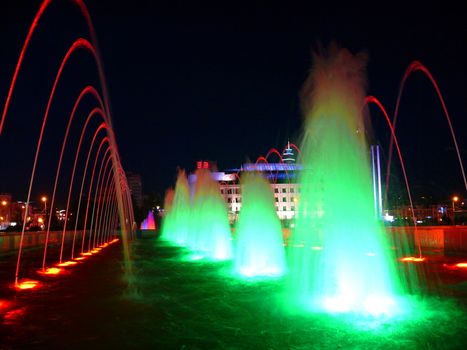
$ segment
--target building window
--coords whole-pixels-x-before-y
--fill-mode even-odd
[[[286,188],[284,188],[286,187],[282,188],[282,193],[286,193]]]
[[[286,208],[286,206],[283,206],[282,210],[283,208],[283,212],[284,211],[288,210]]]
[[[291,202],[294,202],[295,200],[295,198],[293,197],[291,197]]]
[[[279,202],[279,198],[275,197],[275,201],[276,203]]]
[[[224,194],[224,190],[222,188],[221,190],[221,194]]]
[[[237,199],[237,203],[241,203],[241,197],[238,197]]]
[[[235,190],[236,195],[237,194],[239,194],[239,190],[237,187]]]
[[[231,189],[228,189],[227,192],[229,194],[233,193],[232,192]]]
[[[286,197],[282,197],[282,202],[286,202],[286,200],[287,202]]]
[[[290,189],[290,193],[294,193],[294,189],[292,186]]]
[[[230,197],[227,199],[228,203],[231,203],[232,201],[232,199]]]
[[[274,191],[274,193],[279,193],[278,188],[275,188]]]
[[[291,208],[291,211],[295,211],[295,207],[293,205]]]

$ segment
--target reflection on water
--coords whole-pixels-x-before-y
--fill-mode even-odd
[[[286,294],[284,279],[243,281],[229,276],[233,262],[186,261],[187,251],[150,238],[132,243],[135,272],[133,280],[137,290],[134,298],[129,299],[124,278],[121,245],[115,245],[70,268],[72,272],[66,276],[38,276],[44,284],[40,289],[18,293],[10,289],[1,289],[5,296],[0,297],[0,348],[13,349],[34,347],[51,349],[76,348],[191,348],[207,349],[230,348],[321,348],[328,349],[356,347],[377,349],[398,348],[462,348],[467,340],[467,312],[461,301],[467,300],[466,276],[463,270],[443,270],[444,294],[456,295],[454,299],[428,297],[422,317],[379,324],[355,324],[329,316],[288,313],[282,303]],[[443,269],[441,260],[436,266]]]

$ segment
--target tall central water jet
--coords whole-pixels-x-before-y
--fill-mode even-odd
[[[395,295],[399,293],[400,284],[395,273],[395,260],[391,255],[382,225],[375,219],[369,161],[362,107],[365,95],[366,80],[365,75],[366,57],[362,55],[352,55],[349,51],[332,46],[324,53],[315,55],[313,68],[303,90],[303,105],[306,118],[303,143],[301,149],[304,169],[300,177],[301,194],[298,215],[290,249],[290,275],[293,298],[313,309],[331,312],[352,312],[371,315],[390,314],[397,309]]]

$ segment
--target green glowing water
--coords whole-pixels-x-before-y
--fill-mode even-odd
[[[162,222],[162,237],[179,245],[186,245],[190,227],[190,202],[189,187],[185,171],[181,170],[178,174],[175,189],[175,193],[168,191],[166,195],[165,206],[165,215]]]
[[[236,272],[242,275],[250,277],[257,276],[279,276],[285,273],[285,256],[281,226],[274,203],[274,197],[269,182],[260,175],[255,173],[244,173],[241,180],[242,202],[242,206],[236,226],[236,233],[235,268]]]
[[[304,138],[301,150],[304,169],[300,177],[301,195],[297,220],[290,247],[290,280],[293,299],[308,308],[333,312],[350,312],[372,315],[390,315],[407,307],[400,304],[397,296],[402,293],[400,280],[395,272],[396,259],[392,254],[381,223],[375,219],[370,166],[362,110],[365,93],[365,60],[352,55],[346,50],[331,48],[326,55],[316,56],[313,69],[304,89],[304,105],[306,112]]]
[[[188,247],[194,252],[196,257],[201,258],[208,258],[220,260],[224,260],[232,258],[231,234],[227,209],[223,198],[220,193],[219,185],[211,176],[210,172],[204,169],[198,169],[196,173],[196,181],[193,201],[189,235],[187,241]]]

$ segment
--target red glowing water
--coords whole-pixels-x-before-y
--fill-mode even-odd
[[[432,84],[434,88],[442,106],[450,131],[457,155],[464,183],[465,188],[467,191],[467,181],[463,164],[462,159],[455,134],[445,102],[437,83],[430,71],[420,61],[413,61],[406,70],[401,81],[392,124],[395,130],[399,111],[400,103],[402,94],[405,87],[406,81],[412,73],[419,71],[426,75]],[[391,159],[392,159],[392,151],[394,139],[391,136],[388,157],[386,183],[389,182]]]
[[[153,212],[151,211],[149,211],[147,217],[141,224],[141,230],[155,230],[156,228],[156,226]]]
[[[414,208],[408,178],[404,161],[398,142],[393,125],[392,124],[385,108],[377,98],[373,96],[367,96],[365,99],[365,104],[374,104],[381,110],[390,129],[391,135],[391,139],[393,139],[401,165],[402,170],[410,205],[412,215],[412,219],[415,229],[415,236],[417,233],[417,222],[414,210]],[[421,245],[419,241],[418,247],[420,259],[422,256]],[[387,190],[389,185],[386,181],[385,200],[387,202]]]

